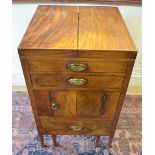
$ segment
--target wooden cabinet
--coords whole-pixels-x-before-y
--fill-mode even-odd
[[[92,135],[97,136],[97,143],[100,136],[105,135],[110,137],[109,145],[110,147],[112,141],[119,116],[130,78],[135,59],[137,54],[137,50],[132,40],[119,11],[116,7],[101,7],[51,6],[45,6],[43,5],[38,7],[30,24],[19,46],[18,50],[28,90],[36,123],[42,146],[44,146],[43,135],[46,134],[52,134],[54,142],[56,146],[56,140],[55,135],[59,134]]]

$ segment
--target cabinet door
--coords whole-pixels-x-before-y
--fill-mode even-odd
[[[64,118],[65,117],[69,117],[74,118],[76,115],[76,93],[75,91],[61,90],[55,90],[51,91],[45,90],[34,91],[34,93],[36,104],[37,111],[39,116],[45,116],[60,117]]]
[[[55,91],[50,91],[51,108],[53,116],[54,117],[68,117],[75,118],[76,116],[76,93],[75,91],[65,90],[59,90],[57,91],[53,90]]]
[[[120,92],[116,92],[92,91],[77,91],[77,117],[82,118],[100,118],[102,117],[107,118],[111,118],[114,116],[117,106],[120,94]]]
[[[34,91],[33,91],[35,99],[37,112],[39,116],[52,116],[51,105],[50,106],[51,101],[50,100],[50,96],[49,91],[45,90],[36,90]]]

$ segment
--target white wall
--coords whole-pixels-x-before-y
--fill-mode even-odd
[[[13,4],[13,9],[12,7],[13,13],[12,11],[13,25],[13,72],[13,82],[12,80],[13,86],[25,86],[25,83],[21,67],[18,55],[17,49],[21,39],[36,9],[38,4]],[[140,7],[126,6],[119,6],[119,8],[125,21],[133,39],[138,49],[138,54],[132,75],[132,78],[130,82],[130,87],[141,87],[141,64],[142,40],[142,29],[141,24],[142,12],[142,8]]]

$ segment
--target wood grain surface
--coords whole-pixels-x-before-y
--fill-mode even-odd
[[[67,60],[62,59],[59,59],[55,60],[35,60],[30,60],[28,61],[29,67],[29,69],[31,73],[38,72],[51,72],[55,71],[64,72],[74,72],[68,68],[68,65],[71,64],[83,64],[87,66],[87,68],[83,71],[81,72],[90,72],[104,73],[108,72],[119,73],[124,73],[126,72],[127,62],[111,61],[102,61],[96,60],[98,61],[92,61],[85,59],[81,60],[75,59],[65,59]]]
[[[75,51],[78,50],[80,53],[80,50],[95,50],[108,51],[112,50],[119,51],[137,51],[137,50],[130,36],[126,26],[118,10],[118,8],[114,7],[107,7],[95,6],[88,7],[79,6],[81,7],[57,6],[39,6],[20,44],[19,49],[59,49],[63,50],[68,49]]]
[[[77,118],[106,118],[113,119],[114,117],[115,112],[116,112],[118,100],[119,100],[120,92],[116,92],[104,91],[92,91],[88,90],[90,91],[77,91]]]
[[[57,109],[53,110],[53,117],[60,118],[58,117],[65,118],[63,117],[68,118],[76,118],[76,91],[66,90],[57,90],[55,91],[50,91],[50,97],[51,103],[55,103],[57,105]]]
[[[79,75],[75,74],[53,73],[55,74],[51,74],[37,75],[38,74],[31,75],[32,83],[34,88],[38,87],[42,87],[59,88],[76,88],[74,89],[83,88],[88,88],[109,89],[121,89],[123,85],[124,77],[124,76],[106,75],[99,76],[97,75],[83,75],[85,74]],[[74,86],[69,84],[68,81],[70,79],[71,79],[74,78],[84,79],[87,81],[86,84],[79,86]]]
[[[19,47],[19,49],[29,49],[27,48],[36,49],[43,49],[41,48],[50,49],[73,49],[77,50],[77,40],[78,22],[78,18],[77,7],[61,6],[49,6],[43,5],[45,6],[39,6],[35,13],[27,30]]]
[[[122,18],[117,7],[112,7],[95,6],[87,7],[83,6],[79,8],[79,35],[78,50],[103,50],[128,51],[128,50],[132,51],[136,51],[136,48],[131,38]]]
[[[49,92],[47,91],[34,91],[34,95],[37,100],[36,99],[36,103],[37,111],[39,116],[51,116],[53,115],[52,111],[50,107],[51,106],[50,103]]]
[[[108,120],[98,120],[94,121],[84,120],[80,120],[64,119],[56,119],[56,120],[51,117],[40,117],[40,121],[43,128],[43,132],[46,134],[65,134],[72,135],[70,134],[77,135],[109,135],[110,131],[111,131],[111,127],[112,121]],[[83,128],[81,130],[77,130],[77,131],[70,129],[70,126],[78,126],[76,125],[80,126],[79,125]]]

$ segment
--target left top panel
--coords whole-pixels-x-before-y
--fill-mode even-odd
[[[52,6],[46,5],[48,6],[43,5],[45,6],[39,6],[36,11],[33,17],[21,42],[19,46],[19,49],[66,49],[77,50],[77,42],[78,22],[78,9],[77,7],[59,6]]]

